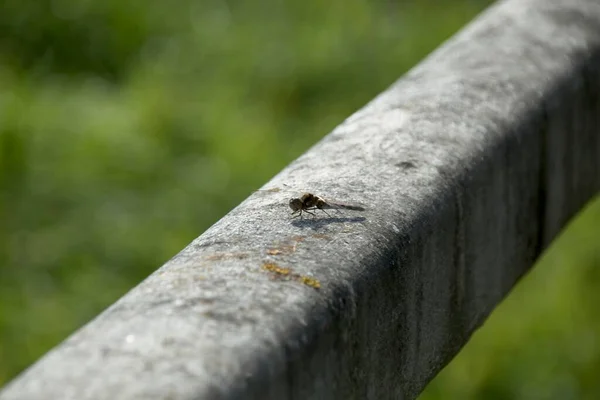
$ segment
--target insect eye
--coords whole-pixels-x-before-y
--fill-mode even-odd
[[[300,199],[296,198],[291,198],[289,201],[289,205],[293,210],[297,210],[302,208],[302,202]]]

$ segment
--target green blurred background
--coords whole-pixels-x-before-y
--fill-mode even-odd
[[[492,2],[486,0],[424,1],[311,0],[294,1],[87,0],[3,0],[0,21],[0,385],[5,383],[144,278],[325,134],[385,88]],[[569,229],[462,352],[426,390],[423,399],[468,398],[572,399],[600,397],[600,319],[595,310],[599,304],[600,254],[597,236],[600,232],[600,203],[598,199]]]

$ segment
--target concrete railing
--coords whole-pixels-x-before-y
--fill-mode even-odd
[[[262,191],[251,196],[128,294],[6,386],[0,394],[0,399],[193,399],[414,398],[461,347],[569,219],[600,187],[600,2],[591,0],[508,0],[494,6],[275,177]],[[365,211],[317,212],[316,218],[291,219],[284,186],[361,204]]]

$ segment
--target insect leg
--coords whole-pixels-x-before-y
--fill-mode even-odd
[[[318,204],[312,208],[314,209],[318,209],[322,211],[330,218],[331,218],[331,216],[326,210],[325,212],[325,207],[331,208],[333,208],[326,204],[324,205],[326,206],[320,205],[322,204]]]
[[[326,209],[321,208],[320,210],[324,212],[330,219],[331,217],[331,215],[326,211],[324,210]]]
[[[311,216],[316,217],[316,214],[315,214],[307,209],[302,210],[307,213],[313,215]]]

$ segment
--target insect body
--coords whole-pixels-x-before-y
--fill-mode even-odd
[[[317,209],[321,210],[330,216],[324,209],[333,209],[337,210],[341,209],[345,209],[357,211],[364,211],[364,208],[359,206],[345,204],[329,201],[327,201],[320,197],[309,193],[305,193],[299,198],[294,197],[289,200],[289,205],[292,210],[292,215],[296,214],[301,217],[303,212],[306,212],[314,216],[315,215],[312,211]]]

